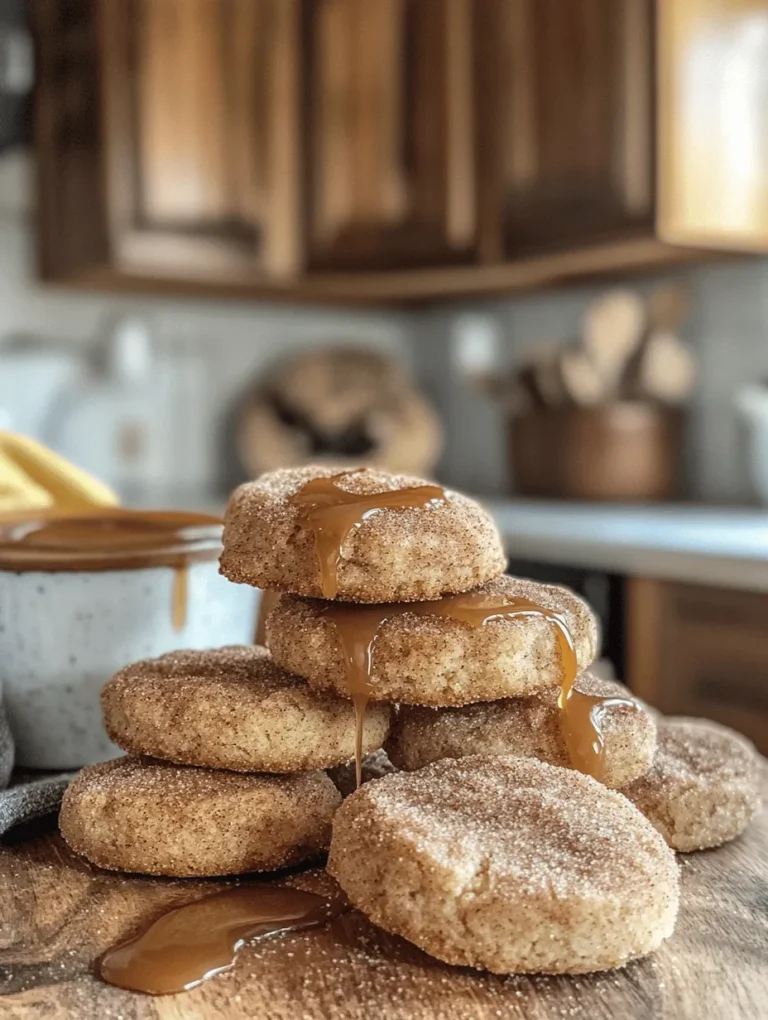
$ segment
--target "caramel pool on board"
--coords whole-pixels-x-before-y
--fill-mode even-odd
[[[236,953],[249,941],[323,925],[346,910],[346,902],[341,898],[335,900],[286,886],[252,885],[227,889],[165,913],[138,935],[108,951],[100,960],[99,971],[104,981],[122,988],[156,995],[170,994],[186,991],[234,965]]]

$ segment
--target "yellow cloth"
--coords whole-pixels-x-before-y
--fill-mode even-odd
[[[118,498],[110,488],[36,441],[14,433],[0,431],[0,514],[14,514],[44,510],[63,513],[77,513],[103,506],[117,506]]]

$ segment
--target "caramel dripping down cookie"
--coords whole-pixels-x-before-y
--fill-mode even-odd
[[[269,590],[320,598],[332,591],[334,600],[379,603],[426,600],[473,589],[503,572],[506,560],[500,537],[490,516],[476,501],[422,479],[365,469],[340,473],[331,468],[311,467],[276,471],[237,488],[230,499],[225,518],[221,572],[231,580]],[[322,549],[316,543],[319,532]]]

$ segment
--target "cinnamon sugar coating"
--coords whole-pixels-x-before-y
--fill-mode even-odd
[[[753,745],[734,730],[706,720],[677,717],[661,717],[658,722],[658,746],[653,765],[646,775],[623,788],[621,792],[637,806],[675,850],[687,852],[718,846],[740,835],[761,805],[761,761]]]
[[[177,877],[210,876],[272,870],[314,858],[328,847],[332,816],[342,797],[324,771],[282,776],[238,773],[179,766],[128,756],[84,768],[72,782],[64,795],[59,821],[62,836],[73,849],[98,866],[108,869]]]
[[[455,706],[531,694],[560,685],[562,670],[556,629],[548,619],[529,616],[507,619],[491,619],[480,627],[443,617],[403,613],[387,619],[380,627],[372,658],[371,699],[432,706]],[[346,663],[335,625],[324,613],[324,601],[283,596],[266,619],[267,643],[276,662],[305,678],[314,689],[346,694]],[[584,669],[594,660],[599,642],[597,622],[589,606],[568,589],[504,575],[481,585],[478,592],[524,598],[561,614],[573,638],[579,669]]]
[[[265,648],[258,646],[232,646],[202,651],[182,650],[132,664],[119,671],[102,689],[102,704],[105,726],[111,739],[125,750],[183,764],[245,771],[290,772],[323,768],[348,762],[354,755],[355,731],[354,715],[349,702],[332,694],[312,691],[305,682],[276,665]],[[388,705],[372,705],[365,718],[363,747],[366,754],[381,747],[389,729],[390,709]]]
[[[507,754],[538,759],[554,765],[569,767],[569,757],[561,730],[556,688],[536,695],[444,709],[402,705],[385,748],[394,765],[409,772],[444,758],[459,758],[473,754]],[[628,703],[607,703],[602,713],[601,726],[604,742],[604,773],[601,781],[610,788],[620,787],[645,774],[651,766],[656,745],[656,723],[638,702]],[[583,672],[576,680],[574,690],[590,696],[631,698],[624,685]]]
[[[470,498],[446,489],[447,502],[421,508],[385,508],[367,516],[360,526],[352,529],[342,543],[338,573],[338,600],[365,602],[386,602],[436,599],[443,594],[467,591],[502,572],[506,563],[500,537],[489,514]],[[288,500],[310,479],[335,475],[339,469],[325,466],[278,470],[239,487],[231,496],[226,513],[220,571],[232,581],[249,584],[265,589],[321,598],[320,572],[312,531],[301,525],[301,511]],[[393,491],[428,484],[422,479],[368,469],[344,475],[337,483],[344,491],[363,494]]]
[[[382,928],[405,937],[441,961],[498,972],[581,973],[618,967],[657,948],[673,931],[678,905],[678,871],[675,858],[655,829],[625,798],[584,775],[530,759],[476,756],[435,763],[416,773],[399,773],[366,785],[346,799],[335,815],[328,868],[356,907]]]

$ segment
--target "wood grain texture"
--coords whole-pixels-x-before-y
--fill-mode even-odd
[[[438,963],[402,940],[380,932],[354,911],[327,927],[265,942],[241,951],[235,969],[184,995],[153,999],[109,987],[94,975],[94,960],[108,947],[171,907],[190,901],[224,883],[168,881],[114,875],[92,868],[74,857],[51,828],[0,848],[0,1017],[16,1020],[108,1020],[254,1020],[491,1020],[557,1020],[567,1017],[589,1020],[764,1020],[768,993],[768,813],[764,812],[741,839],[719,850],[680,857],[683,905],[675,934],[653,957],[609,974],[573,978],[523,977],[500,978]],[[305,888],[322,889],[329,879],[318,873],[290,878]]]
[[[764,754],[768,753],[768,691],[765,680],[768,670],[768,635],[765,628],[768,597],[764,594],[641,578],[630,578],[627,583],[627,677],[630,688],[666,714],[699,716],[713,719],[744,733]]]
[[[472,76],[473,10],[468,0],[310,0],[305,5],[305,56],[309,86],[306,93],[308,262],[312,271],[380,269],[471,261],[475,233]]]
[[[479,182],[493,195],[480,200],[480,250],[487,259],[494,255],[493,224],[502,226],[504,236],[501,254],[513,259],[521,253],[561,249],[603,239],[649,234],[652,220],[653,174],[652,146],[653,2],[647,0],[487,0],[478,16],[482,63],[489,65],[477,80]]]

